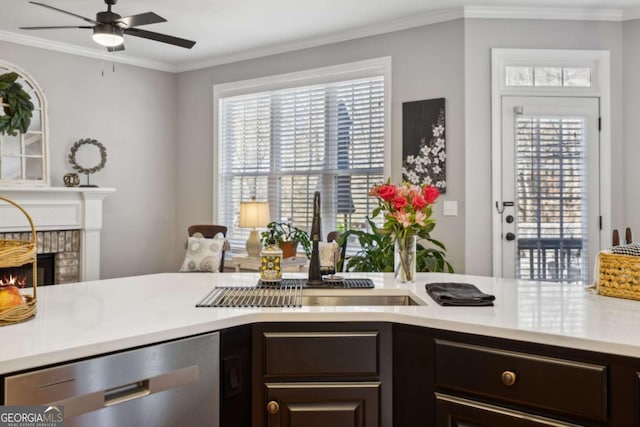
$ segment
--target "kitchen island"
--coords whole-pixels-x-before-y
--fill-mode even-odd
[[[44,287],[38,289],[37,316],[29,321],[0,328],[0,374],[76,359],[256,322],[294,322],[373,321],[391,322],[540,343],[640,358],[640,302],[599,296],[575,285],[432,273],[418,273],[415,284],[395,284],[391,273],[358,273],[351,276],[372,278],[376,286],[373,290],[342,290],[333,292],[412,295],[427,305],[421,306],[332,306],[291,308],[195,308],[196,304],[216,285],[252,285],[258,281],[258,273],[168,273]],[[440,307],[427,294],[423,285],[430,282],[464,282],[474,284],[483,291],[496,296],[494,307]],[[305,277],[290,273],[289,277]]]
[[[595,390],[587,401],[551,409],[544,399],[528,397],[533,411],[580,421],[582,425],[619,425],[616,420],[637,419],[637,414],[613,417],[608,415],[617,404],[608,404],[609,397],[620,398],[620,392],[608,392],[607,369],[618,376],[617,368],[607,368],[603,354],[623,361],[624,373],[634,371],[633,361],[640,358],[640,302],[599,296],[577,285],[512,280],[464,275],[419,273],[415,284],[395,284],[391,273],[352,274],[373,279],[376,288],[368,290],[330,290],[334,293],[408,296],[425,305],[405,306],[304,306],[297,308],[199,308],[194,306],[216,285],[248,286],[256,283],[259,275],[252,273],[171,273],[88,282],[48,287],[38,289],[38,314],[33,320],[0,328],[0,374],[12,373],[242,326],[257,325],[253,333],[253,353],[260,354],[265,337],[297,337],[309,330],[321,337],[334,330],[356,331],[364,346],[374,343],[368,337],[377,336],[374,348],[388,347],[389,353],[380,350],[380,357],[372,366],[393,358],[394,425],[406,425],[398,420],[414,416],[399,396],[408,389],[430,380],[435,386],[427,392],[456,391],[439,397],[437,407],[443,417],[451,417],[450,411],[466,410],[469,395],[478,396],[481,403],[503,401],[509,410],[517,412],[522,401],[491,390],[474,391],[463,381],[474,372],[467,372],[461,377],[433,376],[433,372],[455,371],[456,366],[471,367],[474,360],[486,360],[487,365],[505,360],[522,361],[522,370],[531,369],[539,374],[570,365],[568,382],[587,381]],[[427,294],[423,284],[433,282],[467,282],[496,297],[494,307],[440,307]],[[263,379],[287,377],[283,373],[270,378],[268,370],[261,372],[254,359],[253,391],[261,389]],[[382,396],[391,396],[391,368],[376,373],[375,380],[388,385],[381,389]],[[261,392],[254,392],[254,425],[261,425],[255,412],[264,397]],[[390,425],[391,410],[382,408],[379,425]],[[625,395],[637,379],[632,376],[621,385]],[[516,373],[505,371],[504,385],[516,380]],[[632,397],[626,397],[620,411],[632,406]],[[435,411],[435,402],[424,406],[423,411]],[[309,293],[323,294],[326,290],[305,290]],[[489,417],[489,425],[503,425]],[[391,328],[393,324],[393,353],[391,349]],[[482,408],[483,413],[493,414],[492,409]],[[287,277],[305,277],[301,274],[291,274]],[[529,393],[524,382],[520,390]]]

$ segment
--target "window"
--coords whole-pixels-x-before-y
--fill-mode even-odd
[[[34,106],[31,121],[26,133],[19,132],[14,136],[6,134],[0,134],[0,184],[29,184],[46,185],[49,181],[47,166],[47,139],[45,122],[46,118],[46,107],[44,95],[36,82],[25,73],[16,67],[0,60],[0,75],[13,72],[19,75],[17,81],[28,95]]]
[[[216,221],[229,227],[228,236],[233,246],[242,247],[250,230],[239,228],[239,202],[255,199],[269,201],[271,220],[290,223],[308,231],[311,225],[313,192],[321,192],[323,234],[333,230],[366,228],[366,218],[374,208],[375,200],[366,196],[371,186],[382,181],[385,175],[386,105],[385,67],[375,66],[350,72],[324,73],[327,69],[310,72],[306,79],[294,78],[294,84],[278,82],[273,89],[260,90],[274,83],[251,85],[236,95],[234,89],[218,88],[218,104],[217,213]],[[292,76],[287,74],[282,80],[289,80]]]
[[[508,87],[591,87],[591,67],[570,67],[548,66],[522,66],[505,66],[505,85]]]

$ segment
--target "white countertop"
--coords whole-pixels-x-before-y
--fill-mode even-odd
[[[595,295],[576,285],[509,280],[485,277],[428,273],[419,273],[415,284],[395,284],[391,273],[354,273],[352,277],[370,277],[377,286],[372,290],[332,290],[341,294],[364,292],[411,295],[424,302],[427,306],[347,307],[321,307],[244,309],[228,308],[195,308],[196,304],[216,285],[251,285],[256,283],[258,273],[169,273],[44,287],[38,288],[38,312],[35,318],[23,323],[0,327],[0,374],[17,371],[255,322],[300,321],[375,321],[394,322],[630,356],[640,357],[640,302]],[[440,281],[473,283],[485,292],[496,295],[495,307],[440,307],[426,294],[424,283]],[[306,277],[297,273],[286,277]],[[313,290],[307,292],[330,292]]]

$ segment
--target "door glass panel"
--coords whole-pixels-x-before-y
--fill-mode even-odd
[[[535,67],[535,86],[562,86],[562,67]]]
[[[583,118],[551,117],[521,117],[516,118],[516,160],[517,224],[516,229],[517,241],[516,278],[558,281],[586,282],[587,244],[588,234],[586,204],[587,195],[585,130],[587,121]]]
[[[20,135],[12,136],[6,134],[1,137],[2,147],[2,151],[1,151],[3,155],[12,156],[17,156],[21,155]]]
[[[565,67],[563,70],[563,78],[564,86],[569,87],[591,87],[591,69],[587,67]]]
[[[506,76],[506,86],[533,86],[533,67],[521,66],[508,66],[505,68]]]
[[[26,155],[36,155],[41,156],[43,152],[42,147],[42,135],[38,133],[39,134],[31,134],[27,133],[29,134],[24,135],[24,139],[25,151]]]
[[[3,156],[0,160],[0,179],[21,179],[21,157],[13,157]]]

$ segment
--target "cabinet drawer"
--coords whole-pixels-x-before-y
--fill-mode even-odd
[[[436,340],[436,369],[435,374],[437,387],[451,389],[548,410],[561,412],[577,416],[603,420],[607,419],[607,370],[605,366],[502,350],[441,340]]]
[[[377,376],[379,372],[378,354],[379,350],[379,331],[355,331],[352,332],[263,332],[264,348],[264,374],[270,376],[299,376],[312,377],[335,376]]]
[[[577,425],[563,422],[501,407],[436,393],[436,427],[479,427],[483,426],[502,427],[580,427]]]

